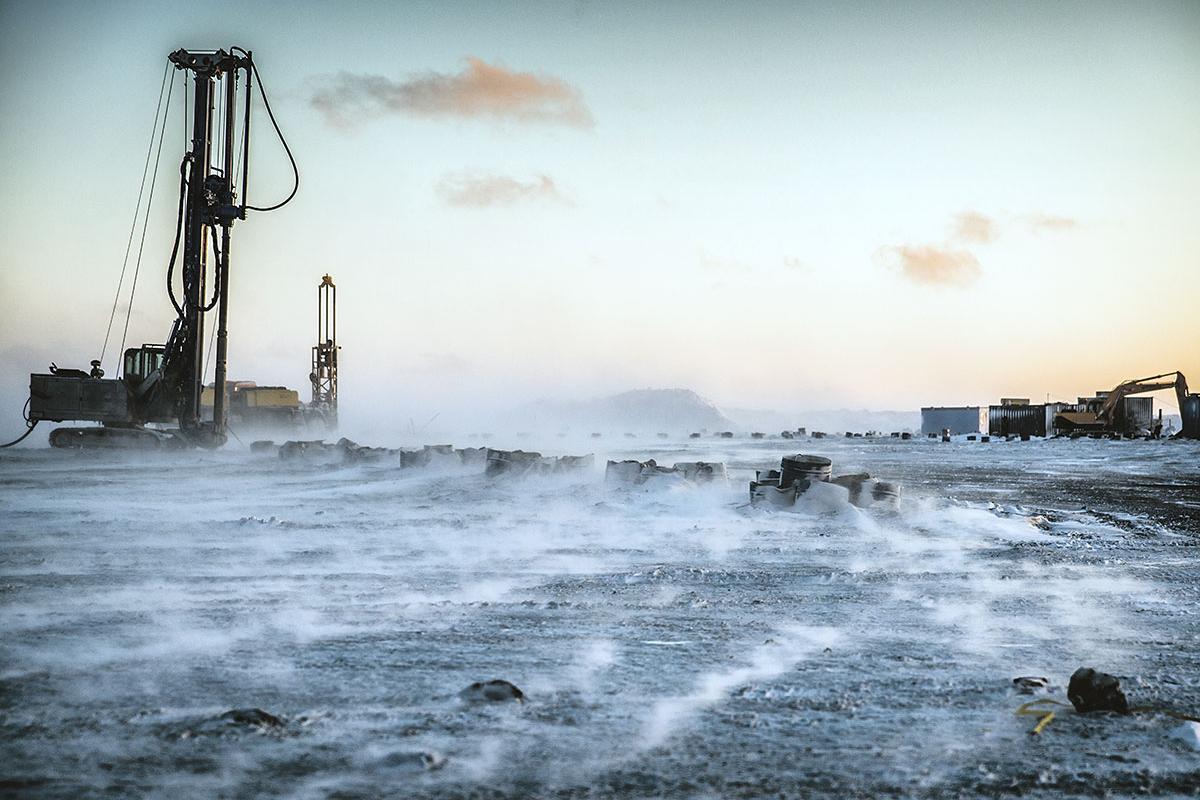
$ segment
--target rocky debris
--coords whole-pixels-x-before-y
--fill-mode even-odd
[[[1049,685],[1049,681],[1046,677],[1034,676],[1020,676],[1012,679],[1013,686],[1020,692],[1024,694],[1032,694],[1038,691],[1046,689]]]
[[[1088,668],[1081,667],[1071,676],[1068,688],[1068,698],[1078,713],[1086,713],[1094,711],[1113,711],[1124,714],[1129,712],[1128,703],[1116,677]]]
[[[233,709],[220,715],[220,719],[232,724],[263,729],[281,729],[286,725],[282,719],[270,713],[258,708],[243,708],[241,709]]]
[[[262,735],[281,736],[287,734],[288,722],[284,719],[259,708],[235,708],[215,716],[194,719],[182,729],[171,725],[164,727],[162,735],[183,740],[212,737],[221,738],[236,736],[247,732]],[[302,717],[295,720],[300,724],[306,724],[306,718]]]
[[[567,455],[558,457],[544,456],[537,452],[515,451],[505,451],[488,449],[486,459],[485,476],[493,478],[501,476],[516,477],[532,474],[545,476],[578,473],[590,470],[594,463],[594,455],[573,456]]]
[[[410,751],[400,751],[389,754],[382,759],[382,765],[388,767],[399,767],[418,768],[431,771],[438,770],[444,767],[448,761],[447,757],[437,752],[425,751],[414,752]]]
[[[854,503],[862,492],[864,484],[872,479],[868,472],[859,473],[839,476],[832,478],[830,482],[836,485],[845,487],[849,491],[851,503]]]
[[[781,487],[786,487],[798,480],[806,479],[817,481],[828,481],[831,475],[832,467],[832,461],[828,458],[797,453],[793,455],[785,456],[781,459]]]
[[[606,483],[625,485],[642,485],[652,481],[659,484],[665,481],[680,483],[704,483],[727,479],[727,471],[725,465],[719,462],[679,462],[670,467],[660,466],[653,458],[644,462],[635,460],[608,461],[606,465],[605,478]]]
[[[419,449],[399,449],[400,465],[402,469],[427,468],[434,466],[453,467],[461,464],[461,458],[455,451],[452,445],[425,445]]]
[[[720,438],[724,438],[728,439],[733,438],[734,435],[732,431],[723,431],[716,434]]]
[[[614,461],[610,460],[606,463],[605,478],[606,483],[631,484],[637,483],[643,470],[647,465],[656,466],[656,462],[652,459],[647,462],[632,460]]]
[[[765,439],[765,432],[751,432],[751,439]]]
[[[841,486],[847,489],[849,493],[849,502],[858,507],[865,508],[877,504],[894,504],[898,503],[900,491],[898,484],[872,479],[870,475],[866,472],[841,476],[832,479],[831,483]]]
[[[484,447],[476,448],[463,448],[455,450],[463,466],[486,466],[488,448]]]
[[[251,453],[260,454],[268,454],[273,455],[277,453],[280,447],[272,441],[268,440],[260,440],[250,443],[250,449]]]
[[[710,482],[716,480],[727,480],[728,476],[725,464],[720,462],[676,462],[673,467],[676,472],[680,472],[687,480],[698,482]]]
[[[526,474],[532,470],[535,464],[539,463],[543,458],[541,453],[517,450],[511,451],[488,449],[486,456],[485,476],[492,478],[502,475],[512,477]]]
[[[848,503],[865,508],[878,504],[894,506],[898,504],[900,491],[898,484],[874,479],[867,473],[858,473],[831,478],[832,462],[829,458],[799,453],[782,457],[779,470],[757,471],[755,480],[749,483],[750,504],[783,507],[795,505],[807,511],[831,511]]]
[[[786,439],[794,439],[795,435],[792,431],[785,430],[780,433],[781,438]]]
[[[589,454],[582,456],[577,456],[565,455],[554,459],[552,473],[559,474],[589,471],[594,465],[595,461],[594,454]]]
[[[374,462],[381,460],[385,457],[393,455],[396,451],[387,448],[363,446],[353,441],[343,437],[334,446],[341,451],[344,462],[349,463]]]
[[[766,483],[750,482],[750,498],[753,506],[764,505],[783,508],[792,506],[796,503],[797,490],[795,485],[784,488],[780,488],[777,483]]]
[[[291,460],[310,459],[315,456],[326,457],[336,447],[321,440],[292,440],[284,443],[278,450],[280,460]]]
[[[501,702],[516,701],[521,703],[525,702],[525,695],[519,688],[509,681],[501,679],[494,679],[486,682],[475,682],[459,692],[459,697],[466,702],[476,703],[483,702]]]

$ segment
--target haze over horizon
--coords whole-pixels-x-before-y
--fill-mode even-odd
[[[1200,339],[1194,307],[1200,292],[1200,102],[1200,4],[916,4],[691,4],[289,4],[213,2],[199,21],[193,4],[22,2],[0,2],[0,149],[6,166],[0,218],[6,246],[0,253],[0,426],[16,431],[29,372],[98,358],[121,268],[166,55],[180,46],[252,48],[279,122],[300,166],[301,186],[294,203],[234,226],[230,376],[292,386],[306,399],[317,282],[328,271],[340,287],[341,398],[347,418],[497,411],[541,398],[582,399],[638,388],[687,387],[725,408],[800,409],[986,404],[1003,395],[1070,400],[1131,378],[1179,368],[1200,385]],[[162,288],[184,135],[177,77],[127,344],[164,341],[174,314]],[[290,189],[290,169],[260,105],[255,110],[251,200],[272,203]],[[110,343],[104,365],[113,374],[117,346]]]

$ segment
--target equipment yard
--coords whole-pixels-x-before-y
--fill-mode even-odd
[[[233,450],[172,454],[17,450],[0,460],[0,613],[6,633],[0,648],[0,794],[67,798],[156,795],[223,797],[783,797],[1191,795],[1200,784],[1200,743],[1194,724],[1159,712],[1077,714],[1066,707],[1035,737],[1036,719],[1014,713],[1025,702],[1046,697],[1065,702],[1067,678],[1080,666],[1118,675],[1130,703],[1195,716],[1200,709],[1200,493],[1200,442],[1080,440],[991,443],[842,439],[803,442],[709,439],[658,442],[603,455],[583,474],[485,478],[482,469],[401,468],[393,461],[330,466]],[[866,472],[904,487],[896,509],[773,510],[748,504],[746,482],[799,448],[832,459],[835,472]],[[602,479],[604,457],[726,463],[729,483],[615,486]],[[1046,676],[1050,686],[1023,695],[1012,680]]]

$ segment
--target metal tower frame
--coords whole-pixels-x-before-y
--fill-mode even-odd
[[[336,337],[336,287],[330,275],[326,274],[318,286],[318,330],[317,343],[312,349],[312,370],[310,376],[312,387],[312,406],[324,412],[331,427],[336,423],[337,411],[337,381],[338,347]]]

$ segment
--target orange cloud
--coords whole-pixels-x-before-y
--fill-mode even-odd
[[[1061,232],[1073,229],[1078,226],[1078,222],[1074,219],[1066,217],[1040,213],[1026,214],[1023,219],[1030,229],[1035,233],[1048,232]]]
[[[548,200],[566,204],[567,200],[562,196],[553,180],[545,175],[538,175],[534,181],[523,182],[509,176],[495,175],[464,174],[443,178],[438,187],[439,192],[450,205],[479,208],[510,205],[527,200]]]
[[[985,244],[994,241],[1000,234],[999,227],[995,220],[977,211],[966,211],[955,216],[952,227],[952,238],[964,242],[978,244]]]
[[[969,251],[926,245],[904,245],[886,248],[887,251],[896,257],[902,275],[913,282],[923,284],[958,286],[966,286],[975,282],[981,274],[981,269],[977,258]]]
[[[429,72],[399,82],[380,75],[366,75],[344,72],[323,81],[311,94],[309,103],[335,125],[349,127],[363,120],[394,113],[435,118],[489,118],[494,120],[565,125],[582,128],[592,127],[594,121],[578,90],[560,79],[528,72],[519,72],[469,56],[466,67],[456,74]]]

